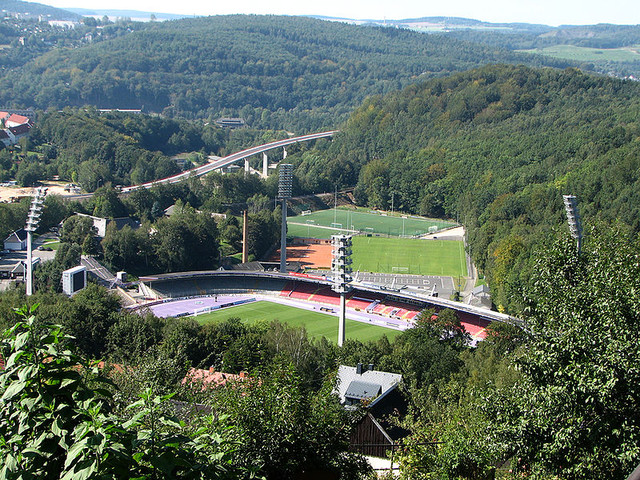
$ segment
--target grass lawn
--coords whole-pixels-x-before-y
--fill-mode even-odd
[[[55,240],[51,241],[47,241],[42,245],[50,248],[53,250],[57,250],[58,249],[60,245],[60,241],[58,240]]]
[[[426,240],[357,236],[352,239],[353,243],[352,266],[354,271],[365,271],[385,273],[400,273],[424,275],[451,276],[467,276],[467,269],[463,242],[447,240]]]
[[[430,228],[435,226],[437,230],[449,227],[456,224],[440,220],[406,215],[373,213],[368,210],[339,209],[332,209],[316,211],[309,214],[291,217],[287,219],[289,235],[299,237],[329,238],[331,234],[340,233],[342,229],[373,233],[379,233],[392,236],[413,236],[428,233]],[[327,229],[313,228],[317,226],[334,227],[334,231]]]
[[[608,49],[584,47],[580,47],[571,45],[557,45],[543,48],[528,50],[523,50],[520,52],[540,54],[553,57],[583,62],[600,61],[633,62],[640,60],[639,46]]]
[[[304,326],[310,337],[319,338],[323,336],[333,343],[337,343],[338,322],[337,317],[278,304],[267,301],[259,301],[248,304],[231,307],[194,317],[199,323],[204,324],[225,320],[231,317],[238,317],[242,320],[251,324],[263,321],[277,320],[295,327]],[[385,335],[391,340],[400,333],[399,331],[382,327],[367,324],[346,319],[346,339],[355,339],[363,341],[376,340]]]

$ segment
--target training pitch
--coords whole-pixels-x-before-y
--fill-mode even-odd
[[[321,210],[288,218],[288,235],[295,237],[330,238],[331,234],[358,232],[376,234],[374,233],[398,237],[408,237],[417,236],[429,233],[430,229],[441,230],[455,225],[454,223],[433,219],[404,215],[394,215],[369,211],[336,208],[335,209]]]
[[[319,338],[324,336],[333,343],[337,343],[338,320],[336,316],[328,315],[266,301],[259,301],[248,304],[231,307],[194,317],[199,323],[204,324],[226,320],[231,317],[237,317],[250,324],[265,321],[279,320],[281,322],[294,327],[304,326],[309,336]],[[362,341],[377,340],[385,335],[391,340],[402,332],[395,330],[346,319],[345,333],[346,339],[356,339]]]
[[[442,240],[403,239],[391,238],[356,236],[352,240],[353,244],[352,267],[354,271],[364,271],[385,273],[463,277],[467,276],[466,258],[463,241]]]

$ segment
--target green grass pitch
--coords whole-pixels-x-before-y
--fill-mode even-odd
[[[310,337],[319,338],[323,336],[333,343],[337,343],[338,321],[337,317],[287,306],[267,301],[259,301],[248,304],[231,307],[194,317],[199,323],[204,324],[225,320],[231,317],[238,317],[243,321],[251,324],[263,321],[277,320],[295,327],[304,326]],[[376,340],[385,335],[391,340],[402,332],[364,323],[346,319],[345,333],[346,339],[356,339],[362,341]]]
[[[352,238],[353,244],[352,265],[353,271],[365,271],[385,273],[448,276],[467,276],[467,268],[463,242],[447,240],[428,240],[357,236]]]
[[[288,218],[288,235],[296,237],[328,238],[332,235],[348,230],[372,233],[378,233],[397,237],[402,236],[407,237],[421,235],[429,232],[429,227],[436,226],[438,230],[456,225],[454,223],[433,219],[411,216],[407,216],[373,213],[367,210],[339,209],[319,210],[306,215],[301,215]],[[318,228],[316,226],[331,227],[335,230]]]

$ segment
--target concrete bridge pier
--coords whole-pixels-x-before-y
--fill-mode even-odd
[[[283,160],[287,158],[287,154],[286,147],[283,147]]]
[[[249,174],[250,170],[250,167],[248,158],[245,157],[244,160],[244,168],[245,176]]]
[[[262,177],[266,179],[268,176],[268,170],[269,166],[268,161],[268,157],[266,152],[263,152],[263,160]]]

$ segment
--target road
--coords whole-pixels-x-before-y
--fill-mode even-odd
[[[195,168],[170,177],[138,185],[123,188],[122,192],[127,193],[140,188],[151,188],[159,184],[168,183],[176,183],[193,176],[201,176],[214,170],[219,169],[232,164],[247,157],[267,151],[275,148],[284,147],[295,143],[330,137],[334,135],[338,131],[328,131],[281,140],[250,148],[230,155],[210,163]]]

